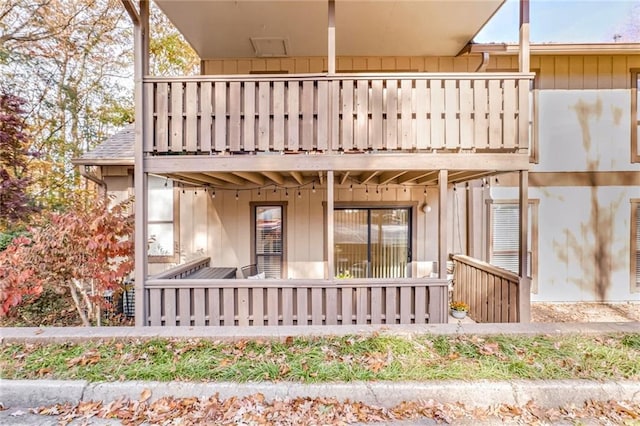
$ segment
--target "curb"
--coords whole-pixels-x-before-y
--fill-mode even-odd
[[[340,400],[350,400],[390,408],[404,401],[433,400],[443,403],[461,403],[469,407],[486,407],[497,404],[522,405],[533,399],[541,408],[551,408],[567,405],[580,405],[589,400],[600,401],[618,400],[640,402],[640,381],[599,382],[588,380],[482,381],[384,382],[327,383],[323,384],[276,383],[238,383],[144,382],[139,381],[91,383],[84,381],[42,380],[0,380],[0,403],[6,408],[22,407],[28,408],[59,403],[75,403],[100,400],[106,403],[123,397],[133,400],[139,399],[143,389],[151,390],[151,402],[166,396],[207,398],[217,394],[222,399],[245,396],[261,392],[269,402],[275,399],[330,397]]]

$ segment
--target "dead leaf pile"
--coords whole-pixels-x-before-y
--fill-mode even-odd
[[[507,421],[512,424],[542,425],[563,422],[575,422],[582,419],[597,420],[598,424],[609,425],[626,424],[640,419],[640,402],[612,401],[605,402],[589,401],[582,406],[568,406],[551,409],[542,409],[531,401],[523,406],[501,404],[485,408],[468,408],[458,403],[439,403],[432,400],[413,402],[404,402],[390,409],[349,401],[339,401],[334,398],[298,398],[267,400],[261,393],[239,398],[220,399],[217,395],[207,398],[181,398],[167,397],[151,400],[151,390],[145,389],[138,400],[120,399],[107,403],[89,401],[74,405],[55,405],[32,410],[35,414],[56,416],[63,426],[79,419],[87,421],[92,418],[115,419],[126,425],[154,424],[165,425],[193,425],[206,424],[229,425],[344,425],[356,423],[373,423],[397,420],[416,420],[429,418],[441,423],[449,424],[458,420],[497,421]]]

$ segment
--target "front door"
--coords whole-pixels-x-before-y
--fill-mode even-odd
[[[334,211],[335,276],[342,278],[398,278],[407,277],[407,266],[411,260],[411,220],[411,208],[339,208]]]

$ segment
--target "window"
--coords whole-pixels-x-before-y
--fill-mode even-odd
[[[517,201],[510,201],[494,200],[489,203],[490,232],[489,241],[489,263],[516,273],[519,273],[519,206]],[[528,235],[528,256],[527,263],[528,271],[527,275],[531,278],[531,291],[537,294],[537,242],[538,238],[537,231],[538,225],[537,214],[538,200],[529,200]]]
[[[365,278],[399,278],[408,276],[407,267],[411,260],[411,208],[338,208],[334,210],[334,252],[335,276],[342,277]]]
[[[283,278],[285,266],[286,216],[286,203],[275,203],[267,204],[251,203],[252,209],[252,231],[251,235],[252,253],[252,263],[257,263],[258,271],[265,273],[266,278]]]
[[[630,278],[631,284],[630,288],[631,292],[640,292],[640,199],[631,199],[631,215],[630,226],[631,230],[630,253]]]
[[[631,77],[631,143],[631,162],[634,163],[640,162],[640,107],[639,109],[640,101],[640,92],[638,89],[640,85],[640,70],[632,70]]]
[[[147,181],[148,183],[148,210],[147,214],[148,220],[148,235],[149,243],[148,250],[149,262],[156,263],[168,263],[177,262],[178,258],[178,232],[179,228],[178,224],[179,208],[178,209],[179,198],[178,191],[174,189],[173,182],[165,178],[161,178],[156,176],[149,176]]]

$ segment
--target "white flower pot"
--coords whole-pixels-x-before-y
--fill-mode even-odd
[[[466,317],[467,313],[466,311],[451,310],[451,314],[454,318],[458,319],[462,319]]]

